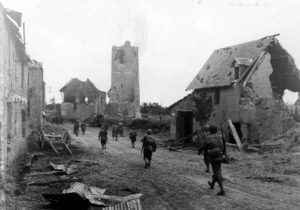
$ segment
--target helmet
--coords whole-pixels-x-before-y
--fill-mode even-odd
[[[149,135],[153,134],[152,133],[152,130],[150,129],[148,129],[146,133]]]

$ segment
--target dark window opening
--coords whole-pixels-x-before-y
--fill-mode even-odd
[[[240,75],[239,76],[240,72],[240,68],[239,67],[235,67],[234,79],[237,80],[239,79]]]
[[[119,60],[119,62],[120,64],[124,64],[124,50],[123,49],[119,49],[117,53],[116,52],[115,60]]]
[[[214,100],[215,104],[219,104],[220,102],[220,90],[218,87],[215,91],[215,95],[213,96],[215,96]]]
[[[123,84],[121,84],[121,88],[123,88]]]

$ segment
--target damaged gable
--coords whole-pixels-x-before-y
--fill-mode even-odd
[[[84,82],[76,78],[74,78],[59,90],[64,93],[64,102],[69,102],[73,103],[75,102],[84,103],[86,97],[88,98],[88,102],[94,102],[101,95],[106,95],[106,93],[97,89],[93,83],[88,79]]]
[[[219,49],[214,51],[207,61],[200,70],[199,72],[188,86],[187,90],[190,90],[206,88],[221,87],[228,86],[232,85],[235,79],[233,75],[233,66],[234,62],[237,62],[251,66],[257,59],[260,53],[265,50],[268,46],[273,40],[275,36],[270,36],[261,39],[229,47]]]

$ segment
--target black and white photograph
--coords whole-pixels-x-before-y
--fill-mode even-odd
[[[296,210],[300,209],[300,2],[295,0],[54,0],[0,0],[0,210]]]

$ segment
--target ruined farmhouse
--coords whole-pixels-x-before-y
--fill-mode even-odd
[[[106,93],[97,89],[95,85],[88,79],[86,81],[82,81],[76,78],[74,78],[60,89],[61,95],[62,93],[63,102],[61,105],[61,114],[64,119],[69,119],[84,120],[90,118],[96,114],[104,114],[104,111],[106,103]]]
[[[38,127],[42,122],[40,119],[43,108],[44,93],[43,70],[42,65],[35,61],[31,60],[26,53],[24,40],[19,32],[22,25],[22,13],[4,8],[0,2],[0,90],[0,155],[0,162],[1,178],[4,178],[5,171],[27,152],[27,138],[30,133],[29,124],[35,125],[32,127]],[[34,83],[39,83],[40,86],[33,90],[32,90]],[[35,104],[38,100],[39,104]],[[34,112],[29,112],[30,109]],[[37,69],[38,73],[35,72]]]
[[[172,118],[171,119],[171,137],[178,138],[188,135],[206,123],[218,126],[222,125],[230,141],[234,141],[232,136],[229,130],[227,120],[231,119],[242,142],[253,143],[260,143],[277,135],[284,132],[293,125],[293,121],[282,98],[285,90],[287,89],[294,92],[300,92],[300,87],[299,72],[292,57],[281,45],[275,35],[257,40],[215,50],[189,85],[187,90],[192,90],[192,93],[170,106]]]
[[[126,41],[124,45],[119,47],[115,46],[112,47],[112,56],[111,79],[111,87],[108,92],[109,102],[106,109],[106,114],[110,117],[117,117],[121,115],[123,117],[131,117],[140,118],[140,101],[139,78],[139,72],[138,51],[138,47],[131,46],[130,42]]]

